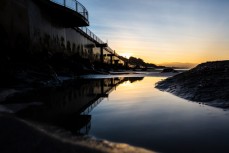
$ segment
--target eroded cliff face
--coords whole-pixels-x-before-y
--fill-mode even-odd
[[[157,88],[163,91],[166,91],[178,96],[192,101],[204,103],[208,105],[225,108],[229,108],[229,61],[218,61],[214,62],[209,62],[201,64],[196,67],[195,68],[183,73],[159,82],[156,87]]]

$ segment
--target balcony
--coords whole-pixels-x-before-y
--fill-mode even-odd
[[[48,8],[46,8],[46,10],[52,13],[53,17],[59,20],[63,23],[68,26],[77,27],[89,26],[88,12],[86,8],[80,3],[76,0],[39,0],[46,4],[46,6],[48,6]]]

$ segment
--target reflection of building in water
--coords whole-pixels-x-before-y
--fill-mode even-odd
[[[50,124],[70,131],[76,134],[86,134],[90,131],[91,117],[89,114],[103,99],[108,97],[109,93],[116,89],[116,87],[126,81],[133,82],[137,80],[142,80],[142,78],[108,78],[104,79],[96,79],[92,80],[88,79],[77,80],[69,83],[64,87],[52,88],[43,89],[39,91],[35,91],[22,95],[16,96],[12,98],[8,99],[8,103],[22,103],[29,102],[27,103],[36,102],[41,102],[43,105],[32,105],[16,113],[21,118],[37,121],[43,123]]]

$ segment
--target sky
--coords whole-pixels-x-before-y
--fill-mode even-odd
[[[127,57],[132,56],[141,58],[146,62],[158,64],[167,62],[200,63],[208,61],[223,60],[229,60],[229,0],[78,0],[88,9],[90,25],[88,28],[93,32],[119,54]]]

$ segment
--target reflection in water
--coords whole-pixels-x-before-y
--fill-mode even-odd
[[[156,89],[154,85],[164,77],[152,77],[138,78],[131,77],[127,78],[121,77],[121,78],[89,79],[83,79],[68,82],[62,87],[43,89],[20,95],[9,98],[5,105],[12,108],[20,104],[20,108],[16,115],[22,118],[50,127],[51,132],[55,133],[54,129],[60,130],[69,131],[74,135],[89,135],[115,142],[119,142],[142,147],[160,152],[179,153],[213,153],[217,152],[224,153],[229,153],[229,112],[216,108],[203,105],[196,103],[189,102],[166,92],[162,92]],[[22,109],[22,105],[27,106]]]
[[[169,93],[160,91],[155,88],[154,84],[164,78],[157,77],[145,77],[143,81],[133,83],[127,85],[124,83],[117,87],[117,90],[109,95],[109,100],[104,98],[103,102],[90,113],[93,117],[93,123],[89,134],[99,138],[115,142],[121,142],[154,150],[159,152],[168,153],[229,153],[229,112],[216,108],[203,105],[197,103],[193,103],[175,96]]]
[[[117,78],[95,79],[94,80],[88,79],[80,79],[73,82],[67,82],[63,87],[53,88],[48,88],[40,90],[32,91],[23,95],[14,96],[6,101],[7,105],[11,105],[29,103],[34,103],[35,105],[27,105],[30,106],[17,112],[17,116],[25,119],[47,124],[50,125],[59,127],[72,132],[72,134],[81,135],[85,135],[89,132],[91,125],[91,115],[88,114],[104,99],[108,97],[111,92],[116,89],[117,86],[125,82],[134,82],[138,80],[142,80],[144,78],[138,78],[133,77],[129,78]],[[41,106],[36,104],[41,103]]]

